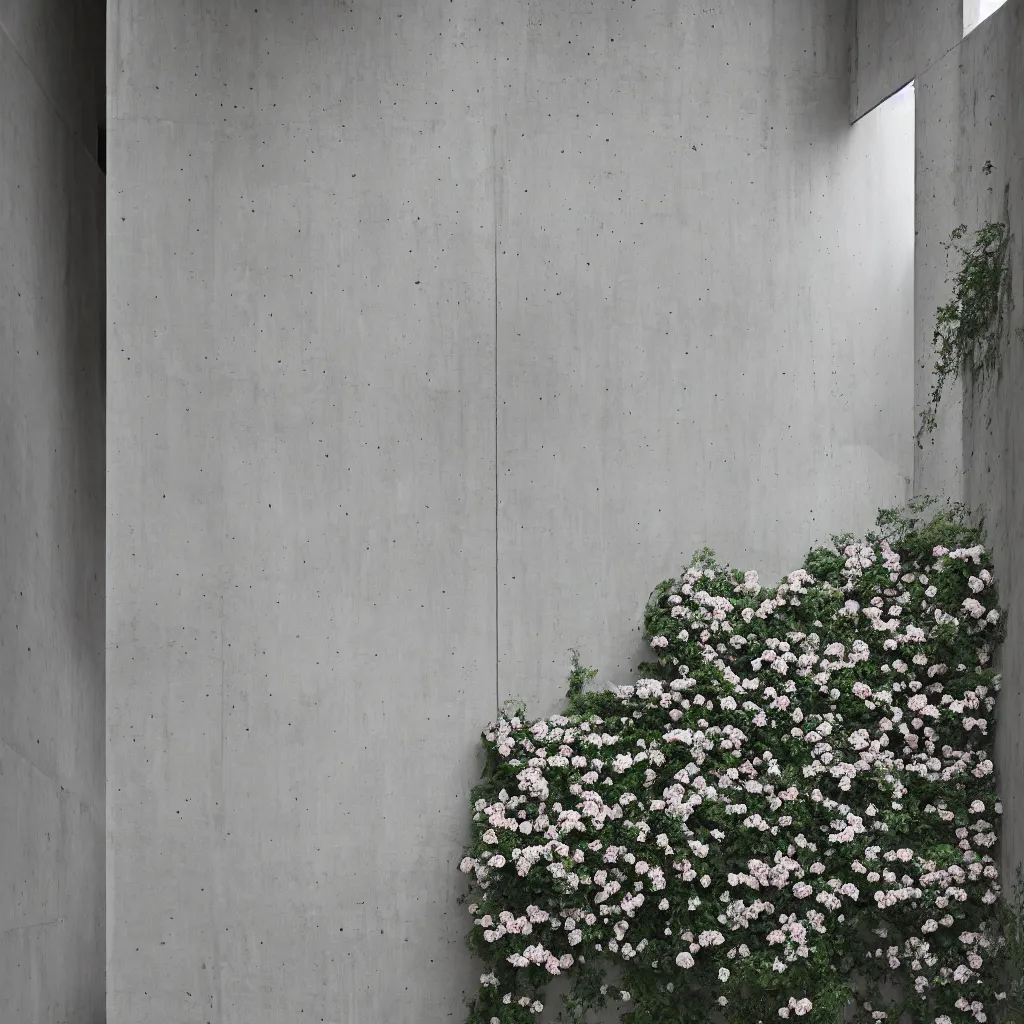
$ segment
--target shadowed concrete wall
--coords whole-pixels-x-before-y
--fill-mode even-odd
[[[103,108],[103,4],[0,0],[0,413],[0,1020],[14,1024],[97,1024],[104,1020],[104,528],[103,340],[104,336],[104,181],[96,161],[98,111]]]
[[[268,1024],[283,1020],[410,1024],[459,1018],[479,973],[462,946],[468,919],[455,901],[480,729],[508,694],[524,694],[537,714],[555,706],[574,641],[605,678],[633,674],[641,609],[648,591],[707,541],[733,562],[777,576],[833,531],[868,527],[878,506],[903,501],[912,478],[912,107],[896,104],[849,125],[849,22],[826,0],[750,5],[440,3],[153,4],[123,0],[110,6],[109,239],[109,1023]]]
[[[921,83],[924,94],[935,98],[922,106],[919,128],[932,141],[925,159],[942,173],[927,178],[917,194],[919,224],[929,224],[936,240],[962,222],[969,228],[965,243],[972,240],[974,231],[990,220],[1008,222],[1011,235],[1012,300],[1001,352],[1002,376],[956,388],[950,409],[962,409],[962,430],[956,434],[949,426],[937,438],[926,473],[921,473],[923,489],[942,479],[954,480],[962,467],[962,496],[970,506],[984,510],[999,582],[1001,602],[1008,612],[1008,635],[999,659],[1004,682],[997,739],[997,766],[1005,810],[1002,852],[1004,870],[1011,871],[1024,857],[1024,695],[1021,678],[1024,667],[1024,448],[1024,339],[1015,333],[1024,324],[1021,282],[1024,277],[1024,2],[1010,0],[962,41],[958,51],[930,70]],[[919,361],[932,361],[931,338],[937,305],[950,298],[950,285],[943,280],[958,268],[956,262],[917,261],[920,286],[932,299],[919,317],[916,340]]]
[[[963,0],[854,0],[856,11],[856,39],[851,66],[851,120],[856,120],[921,74],[959,44],[962,36],[964,20]]]

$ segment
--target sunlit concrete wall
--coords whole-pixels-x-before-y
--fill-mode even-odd
[[[854,0],[856,28],[851,64],[851,119],[856,120],[920,75],[959,44],[964,26],[964,0]],[[966,0],[977,5],[980,0]]]
[[[946,248],[950,232],[957,224],[955,155],[950,133],[955,132],[959,105],[959,76],[956,70],[965,19],[979,20],[982,0],[853,0],[854,40],[851,52],[851,121],[855,121],[887,101],[895,102],[895,93],[904,88],[914,89],[916,114],[915,143],[916,178],[914,303],[915,337],[928,339],[928,346],[917,345],[914,376],[915,432],[931,395],[933,362],[930,345],[936,307],[945,300]],[[937,427],[915,447],[914,493],[963,500],[961,444],[963,404],[958,388],[945,393],[937,410]]]
[[[958,46],[916,80],[915,291],[915,431],[921,430],[923,413],[929,408],[935,384],[935,352],[933,342],[938,307],[950,301],[950,277],[956,270],[955,256],[947,249],[952,231],[962,222],[964,197],[959,186],[959,153],[956,135],[959,131],[961,100],[959,63],[961,58]],[[915,453],[914,494],[958,501],[965,500],[963,469],[963,388],[957,385],[945,387],[936,410],[935,429],[921,434]]]
[[[1006,810],[1002,850],[1004,867],[1010,870],[1024,858],[1024,693],[1021,682],[1024,665],[1024,406],[1024,338],[1016,333],[1024,323],[1021,282],[1024,277],[1024,2],[1010,0],[964,39],[958,51],[931,69],[921,82],[923,93],[935,99],[921,106],[918,129],[932,141],[919,158],[942,172],[928,177],[917,192],[918,220],[938,240],[959,223],[967,224],[969,243],[974,231],[990,220],[1007,222],[1012,238],[1010,257],[1012,287],[1001,353],[1001,375],[955,387],[961,411],[960,433],[936,438],[931,479],[952,478],[958,468],[962,470],[962,496],[970,506],[984,512],[999,579],[1001,604],[1008,610],[1008,635],[999,660],[1004,680],[997,737],[997,767]],[[947,269],[944,262],[918,263],[918,274],[932,301],[918,319],[916,343],[921,362],[930,355],[936,305],[949,300],[952,286],[944,281],[959,268],[954,258]]]
[[[782,0],[770,5],[449,2],[154,3],[123,0],[110,4],[108,561],[109,1023],[290,1021],[409,1024],[458,1019],[479,975],[462,944],[469,918],[455,902],[480,730],[506,696],[523,695],[537,714],[555,707],[574,642],[604,680],[628,678],[642,653],[637,632],[647,593],[707,542],[732,562],[777,577],[833,532],[870,526],[877,508],[905,500],[913,471],[913,108],[897,102],[849,124],[850,17],[830,0]]]
[[[1,0],[0,5],[0,527],[0,1021],[12,1024],[98,1024],[104,1020],[104,528],[103,336],[104,324],[104,180],[97,163],[97,128],[103,101],[103,4]]]
[[[930,345],[936,307],[945,300],[946,251],[943,246],[956,224],[955,192],[956,168],[949,136],[958,117],[958,75],[949,73],[957,64],[965,19],[976,16],[981,0],[854,0],[856,28],[851,58],[851,120],[857,120],[910,82],[915,93],[916,197],[929,196],[938,201],[915,204],[915,249],[914,298],[915,338],[928,338],[929,345],[917,345],[914,378],[915,432],[932,393],[933,362]],[[963,404],[959,389],[947,390],[936,411],[936,427],[915,448],[913,493],[963,500],[961,453]],[[941,70],[928,74],[930,67],[941,63]]]

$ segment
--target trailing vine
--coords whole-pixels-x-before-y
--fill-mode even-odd
[[[947,382],[957,380],[966,367],[973,379],[980,379],[999,366],[999,345],[1003,335],[1005,314],[1010,287],[1009,251],[1011,238],[1006,222],[989,222],[974,233],[974,242],[968,246],[958,244],[967,232],[967,225],[961,224],[951,233],[950,241],[943,244],[949,254],[953,249],[962,256],[962,264],[954,279],[953,298],[938,308],[933,343],[936,352],[935,381],[928,406],[922,413],[916,439],[919,447],[923,447],[922,437],[936,429],[938,405]]]

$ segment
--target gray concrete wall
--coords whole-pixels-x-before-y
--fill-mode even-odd
[[[519,695],[546,711],[558,696],[571,642],[606,680],[624,681],[644,652],[637,633],[648,592],[706,543],[730,561],[778,578],[833,532],[870,526],[879,504],[903,501],[911,484],[911,446],[913,215],[913,101],[906,95],[849,128],[846,117],[846,37],[832,5],[786,3],[742,19],[698,14],[678,23],[649,21],[641,14],[604,26],[620,52],[581,16],[545,17],[544,31],[573,45],[523,61],[533,69],[503,110],[498,278],[500,676],[502,697]],[[586,52],[601,50],[609,63],[595,67]]]
[[[945,246],[953,229],[963,222],[965,198],[960,183],[961,56],[959,46],[927,70],[916,82],[915,287],[915,433],[920,427],[922,413],[928,408],[934,385],[934,336],[937,308],[950,300],[950,278],[956,270],[955,254],[949,254]],[[936,413],[936,428],[923,437],[915,449],[914,492],[956,501],[965,500],[963,473],[963,392],[959,385],[945,388]]]
[[[854,0],[856,11],[856,37],[851,59],[851,120],[856,120],[907,84],[920,76],[933,64],[958,46],[963,34],[964,18],[964,0]]]
[[[1008,610],[1008,636],[1000,657],[1004,681],[997,743],[997,763],[1004,800],[1003,864],[1009,871],[1024,858],[1024,745],[1022,741],[1024,646],[1024,496],[1020,483],[1024,437],[1024,342],[1014,334],[1024,323],[1020,284],[1024,276],[1024,1],[1010,0],[963,40],[957,55],[930,70],[922,85],[937,101],[921,109],[928,123],[918,126],[935,144],[928,158],[942,173],[926,178],[917,195],[918,223],[930,225],[933,239],[962,221],[971,233],[988,221],[1006,220],[1008,203],[1013,301],[1001,355],[1002,375],[985,383],[969,382],[951,402],[951,420],[935,447],[932,468],[922,468],[922,478],[955,480],[956,467],[962,467],[962,496],[972,507],[984,509],[1000,584],[1001,602]],[[936,295],[947,302],[950,286],[941,284],[939,261],[918,260],[919,292],[930,295],[931,321],[919,316],[916,343],[919,359],[929,356]],[[952,417],[958,404],[962,412],[959,438],[952,429]]]
[[[103,5],[2,1],[0,5],[0,414],[0,1019],[19,1024],[98,1023],[104,1020],[105,809],[104,800],[104,442],[103,421],[104,263],[104,181],[96,162],[97,100],[103,93]]]
[[[457,1021],[478,974],[462,945],[468,919],[455,901],[479,731],[505,696],[523,694],[538,714],[556,706],[573,642],[606,679],[628,677],[640,656],[637,628],[647,592],[707,541],[733,562],[777,576],[836,530],[868,527],[878,506],[903,501],[912,481],[913,111],[907,104],[883,107],[849,127],[849,21],[827,0],[715,5],[420,3],[152,4],[123,0],[110,6],[108,542],[109,1024]]]

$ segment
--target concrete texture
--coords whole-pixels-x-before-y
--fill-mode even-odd
[[[963,34],[964,22],[964,0],[854,0],[856,11],[856,42],[852,52],[851,71],[851,121],[856,120],[925,72],[933,64],[958,46]]]
[[[963,0],[963,30],[964,36],[975,29],[978,25],[1002,6],[1007,0]]]
[[[74,18],[58,18],[55,4],[42,22],[29,4],[0,3],[0,233],[3,262],[0,293],[0,611],[0,1019],[18,1024],[98,1023],[104,1020],[104,531],[103,339],[104,335],[103,178],[93,158],[97,133],[85,108],[71,103],[93,93],[101,48],[81,53],[90,6],[77,3]],[[93,29],[102,30],[102,6],[92,4]]]
[[[955,466],[959,454],[963,470],[963,495],[970,506],[984,510],[999,581],[1001,602],[1008,611],[1008,635],[999,661],[1004,681],[997,738],[997,765],[1005,810],[1002,852],[1004,869],[1010,871],[1024,859],[1024,746],[1022,742],[1024,650],[1024,510],[1021,469],[1024,464],[1024,339],[1015,333],[1024,323],[1021,289],[1024,264],[1024,1],[1010,0],[962,41],[956,65],[934,71],[946,76],[942,102],[929,109],[928,137],[952,141],[951,151],[936,158],[946,166],[941,187],[917,192],[919,222],[947,226],[952,204],[955,221],[965,223],[971,233],[988,221],[1008,221],[1013,241],[1011,246],[1012,298],[1001,357],[1002,376],[962,388],[963,426],[962,453],[951,452],[950,465]],[[917,347],[926,350],[931,337],[919,325]],[[927,271],[937,282],[921,286],[939,292],[937,266]]]
[[[907,104],[881,108],[849,127],[849,23],[827,0],[789,0],[766,8],[566,4],[304,2],[287,5],[119,2],[109,6],[108,796],[108,1018],[109,1024],[458,1021],[478,974],[462,943],[468,918],[455,901],[479,731],[507,695],[525,695],[535,713],[551,710],[562,690],[571,643],[608,679],[631,676],[646,593],[707,541],[733,562],[778,575],[836,530],[870,526],[876,507],[905,499],[912,477],[913,111]]]
[[[955,253],[946,252],[951,233],[962,221],[964,197],[959,186],[960,54],[959,46],[927,70],[916,82],[915,287],[915,432],[920,428],[922,412],[928,407],[933,389],[935,356],[933,342],[937,309],[951,299],[950,281],[957,268]],[[946,387],[937,410],[935,430],[921,437],[921,446],[915,449],[914,491],[953,501],[965,500],[963,474],[963,397],[960,385]]]
[[[913,99],[908,95],[848,127],[844,29],[823,6],[790,4],[740,19],[700,13],[681,23],[650,24],[636,10],[594,26],[590,17],[546,14],[542,31],[565,45],[519,62],[533,69],[503,111],[500,162],[498,290],[500,675],[502,697],[521,696],[537,711],[549,711],[560,696],[573,642],[604,681],[627,682],[645,652],[636,638],[650,587],[675,572],[706,542],[727,560],[773,579],[799,565],[809,547],[844,529],[869,527],[879,506],[904,501],[911,478],[912,304],[913,238]],[[608,64],[593,66],[591,54],[604,51]]]
[[[45,95],[50,105],[50,116],[57,115],[68,130],[95,160],[97,153],[97,126],[104,121],[105,89],[105,3],[100,0],[0,0],[0,28],[31,73],[37,89]]]

